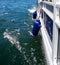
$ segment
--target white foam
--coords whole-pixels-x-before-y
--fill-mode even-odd
[[[16,34],[20,35],[20,33],[18,33]]]
[[[7,13],[3,13],[7,15],[9,13],[5,12]]]
[[[36,11],[36,7],[34,7],[32,8],[27,10],[31,13],[34,13],[32,12]]]
[[[4,36],[4,38],[8,39],[11,42],[11,44],[15,45],[16,48],[19,50],[28,64],[29,63],[29,65],[32,65],[31,61],[32,62],[28,56],[25,50],[25,48],[24,48],[20,45],[20,42],[17,40],[17,37],[14,34],[12,35],[12,33],[14,33],[14,31],[16,32],[17,31],[16,35],[20,30],[19,29],[15,29],[13,32],[9,31],[8,29],[6,29],[6,32],[3,33]],[[34,51],[35,51],[35,49],[31,48],[30,52],[31,51],[31,56],[33,57],[33,60],[35,62],[36,65],[37,60],[36,57],[34,57]],[[26,46],[28,43],[25,43]],[[29,32],[30,32],[30,31]],[[31,34],[31,33],[30,33]],[[34,64],[33,65],[34,65]]]
[[[34,57],[34,53],[32,51],[31,53],[31,57]]]
[[[31,36],[33,36],[32,32],[30,31],[28,31]]]
[[[23,55],[24,54],[27,52],[23,51]]]
[[[26,54],[25,56],[24,54],[24,59],[27,60]]]
[[[11,36],[8,32],[4,32],[3,34],[5,39],[6,37],[13,45],[14,43],[16,47],[21,53],[21,46],[19,42],[16,38],[16,37]]]
[[[27,44],[29,43],[24,43],[25,46],[29,45]]]
[[[28,59],[26,62],[29,63]]]
[[[8,29],[6,29],[6,32],[8,32]]]
[[[31,47],[31,52],[36,50],[32,48]]]
[[[15,40],[6,32],[3,33],[4,37],[5,38],[7,38],[13,45],[15,42]]]
[[[15,21],[15,19],[11,19],[11,21]]]
[[[31,28],[33,28],[33,25],[31,25]]]
[[[33,58],[34,62],[38,62],[37,61],[36,57]]]
[[[15,31],[19,32],[21,30],[19,29],[15,29]]]
[[[29,24],[25,22],[23,23],[27,25],[25,26],[29,26]]]

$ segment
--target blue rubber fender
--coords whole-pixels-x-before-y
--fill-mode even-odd
[[[33,24],[32,34],[35,36],[37,36],[39,31],[41,27],[41,23],[40,20],[35,20]]]
[[[36,19],[37,15],[37,11],[34,11],[33,14],[33,19]]]

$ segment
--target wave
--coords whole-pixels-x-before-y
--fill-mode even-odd
[[[31,13],[34,13],[32,12],[36,11],[36,7],[34,7],[32,8],[27,10]]]
[[[16,46],[16,47],[21,53],[21,48],[22,48],[19,41],[18,41],[16,36],[14,35],[13,37],[12,32],[9,32],[7,28],[6,30],[7,31],[3,33],[5,39],[6,37],[12,44]],[[15,31],[20,31],[16,29]],[[14,33],[14,32],[13,31],[13,33]]]

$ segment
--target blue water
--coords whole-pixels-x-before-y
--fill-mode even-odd
[[[46,65],[45,57],[43,51],[42,42],[41,40],[41,36],[37,36],[35,37],[31,35],[32,27],[33,23],[32,18],[32,13],[31,15],[29,11],[28,13],[28,9],[32,8],[36,6],[36,2],[38,1],[34,0],[0,0],[0,65]]]

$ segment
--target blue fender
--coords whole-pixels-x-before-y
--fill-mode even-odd
[[[40,29],[41,25],[40,20],[35,20],[33,26],[32,33],[34,36],[38,35],[38,33]]]
[[[36,19],[37,15],[37,11],[33,12],[33,19]]]

